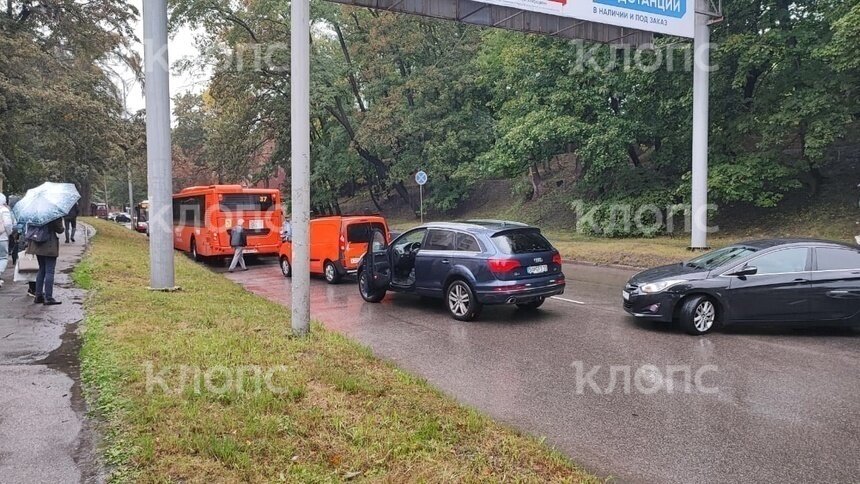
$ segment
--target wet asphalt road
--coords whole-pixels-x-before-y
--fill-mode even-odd
[[[535,314],[508,307],[486,307],[478,322],[462,323],[449,318],[441,302],[390,293],[381,304],[364,304],[352,279],[332,287],[320,279],[312,280],[311,299],[313,317],[332,329],[352,336],[379,355],[424,378],[461,402],[478,408],[497,419],[540,437],[594,473],[624,482],[860,482],[860,334],[853,330],[797,329],[774,327],[732,327],[704,337],[692,337],[661,324],[637,322],[621,310],[620,289],[632,272],[617,269],[567,265],[568,287],[563,300],[551,299]],[[262,261],[247,271],[227,275],[250,290],[285,305],[290,302],[290,286],[273,261]],[[615,390],[608,393],[611,366],[629,367],[630,379],[621,369]],[[599,365],[592,378],[597,390],[577,375],[577,365],[586,373]],[[668,367],[689,367],[689,381],[681,369],[668,376]],[[701,370],[699,386],[692,377]],[[665,389],[672,379],[673,391]]]

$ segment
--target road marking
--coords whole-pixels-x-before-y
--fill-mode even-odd
[[[584,302],[571,299],[569,299],[557,296],[552,296],[551,299],[554,299],[572,303],[580,305],[586,305],[586,303]]]

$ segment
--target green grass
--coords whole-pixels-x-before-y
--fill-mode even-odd
[[[308,339],[291,338],[289,314],[285,308],[244,291],[241,287],[179,255],[176,259],[177,282],[184,290],[174,293],[148,292],[147,239],[113,224],[95,221],[98,233],[85,260],[75,271],[75,281],[90,289],[82,352],[82,373],[91,408],[106,421],[106,455],[114,481],[165,482],[339,482],[349,479],[360,482],[464,482],[493,481],[538,482],[591,482],[597,480],[537,439],[520,434],[441,394],[426,382],[374,357],[368,349],[315,324]],[[239,369],[247,369],[247,374],[281,367],[271,380],[278,393],[251,377],[236,383]],[[165,392],[157,383],[147,388],[147,372],[162,377],[169,389]],[[214,369],[230,370],[232,385],[225,385],[227,375]],[[220,385],[225,391],[210,391]]]
[[[578,233],[575,228],[562,227],[548,221],[546,225],[534,221],[535,217],[522,207],[516,209],[506,209],[496,213],[487,213],[484,206],[482,210],[461,214],[453,219],[459,220],[483,218],[523,221],[543,228],[543,232],[566,260],[603,265],[620,265],[636,267],[650,267],[690,259],[693,255],[688,249],[690,242],[690,234],[682,232],[675,236],[664,236],[649,238],[617,238],[595,237]],[[827,206],[817,206],[794,210],[789,214],[756,217],[755,227],[729,228],[708,236],[708,246],[716,249],[749,239],[792,237],[811,237],[854,243],[854,233],[860,234],[860,225],[853,223],[852,214]],[[389,226],[401,231],[407,230],[420,224],[417,220],[401,217],[389,218]],[[439,216],[427,220],[441,220],[452,219]]]

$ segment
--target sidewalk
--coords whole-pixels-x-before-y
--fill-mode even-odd
[[[92,229],[79,222],[76,243],[66,245],[61,234],[60,258],[57,265],[54,296],[64,304],[51,307],[33,304],[33,299],[27,296],[27,284],[13,282],[13,268],[11,264],[2,276],[6,283],[0,290],[0,476],[3,483],[58,483],[99,482],[104,480],[96,461],[94,436],[85,417],[86,410],[80,387],[78,323],[84,318],[82,306],[84,291],[72,287],[71,272],[75,264],[80,261]]]

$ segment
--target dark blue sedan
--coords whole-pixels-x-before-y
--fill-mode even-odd
[[[365,301],[375,303],[383,299],[388,290],[444,299],[451,316],[458,320],[469,321],[478,317],[483,306],[489,304],[511,304],[523,309],[538,309],[548,297],[564,293],[565,281],[559,253],[536,228],[514,222],[481,220],[454,223],[429,223],[406,232],[386,245],[383,233],[372,234],[371,250],[361,260],[358,275],[360,293]]]

